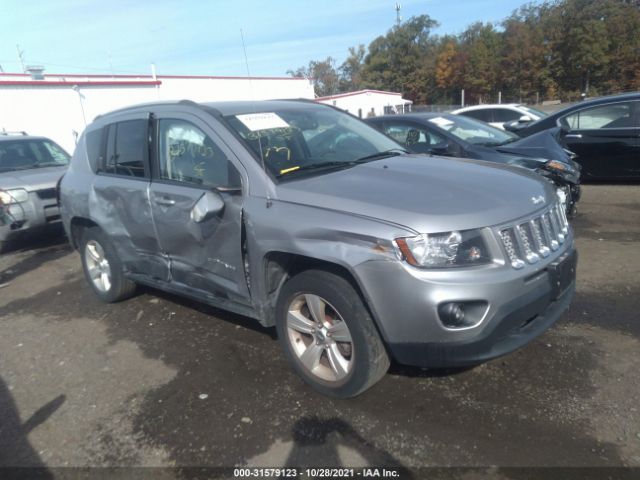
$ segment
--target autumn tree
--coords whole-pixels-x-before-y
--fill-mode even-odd
[[[356,47],[349,47],[349,55],[339,68],[340,82],[340,87],[341,91],[351,91],[361,89],[363,85],[362,76],[363,65],[366,52],[364,45],[361,44]]]

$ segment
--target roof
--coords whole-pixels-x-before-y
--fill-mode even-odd
[[[629,100],[640,100],[640,92],[635,92],[631,93],[628,93],[598,97],[586,99],[552,113],[549,117],[557,117],[569,112],[583,108],[586,106],[594,106],[614,102],[619,102]]]
[[[23,135],[8,135],[0,134],[0,142],[9,141],[17,141],[40,140],[46,140],[50,141],[50,139],[46,137],[41,136]]]
[[[153,86],[160,85],[163,79],[221,80],[287,80],[308,81],[308,79],[297,77],[285,77],[209,76],[165,75],[120,75],[98,74],[63,74],[47,73],[44,80],[34,80],[30,74],[18,73],[0,73],[0,86],[85,86]]]
[[[0,86],[28,86],[32,87],[51,86],[59,87],[62,86],[81,86],[85,87],[114,86],[153,86],[160,85],[162,81],[65,81],[31,80],[12,80],[8,81],[4,80],[0,80]]]
[[[138,104],[119,109],[100,115],[95,119],[100,118],[114,114],[159,106],[176,105],[199,108],[216,114],[225,116],[268,111],[286,108],[327,108],[307,99],[299,99],[295,100],[267,100],[245,101],[228,101],[199,103],[188,100],[162,101]]]
[[[315,98],[316,101],[320,101],[329,100],[348,97],[353,96],[371,94],[380,94],[397,96],[402,97],[401,93],[368,89],[338,94],[334,95],[319,97]],[[411,101],[407,100],[405,101],[412,103]]]
[[[470,106],[462,107],[458,109],[454,110],[454,112],[468,111],[475,110],[480,110],[490,108],[497,108],[514,107],[518,107],[523,105],[519,103],[503,103],[501,104],[486,104]]]
[[[426,119],[438,117],[449,117],[452,115],[450,113],[440,112],[410,112],[412,113],[396,114],[391,114],[374,117],[364,120],[366,121],[371,120],[398,119]]]

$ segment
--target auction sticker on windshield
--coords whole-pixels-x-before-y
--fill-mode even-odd
[[[235,117],[239,120],[251,131],[256,131],[279,128],[286,128],[290,125],[278,115],[272,112],[264,112],[262,113],[258,113],[238,115]]]
[[[453,125],[454,122],[445,118],[441,117],[435,117],[428,120],[428,121],[433,123],[441,127],[445,127]]]

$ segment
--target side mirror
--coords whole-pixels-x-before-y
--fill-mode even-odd
[[[193,207],[191,211],[191,218],[195,223],[200,223],[209,219],[219,214],[223,211],[225,205],[223,199],[219,193],[212,191],[208,191],[203,194]]]
[[[524,115],[519,118],[518,122],[523,123],[531,122],[532,120],[532,118],[527,115]]]

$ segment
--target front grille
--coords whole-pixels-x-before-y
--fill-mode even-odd
[[[501,229],[499,232],[502,243],[512,267],[518,269],[524,267],[527,263],[532,264],[537,263],[540,259],[548,256],[553,251],[558,250],[567,237],[569,227],[565,211],[558,202],[542,214],[523,222]]]
[[[51,199],[56,198],[56,187],[52,188],[37,190],[36,193],[40,199]]]

